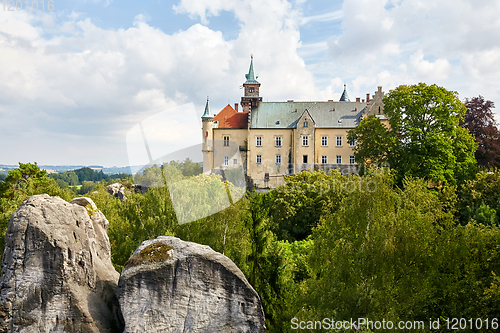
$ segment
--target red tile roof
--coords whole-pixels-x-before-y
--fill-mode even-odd
[[[238,112],[229,104],[219,112],[212,120],[219,122],[218,128],[247,128],[248,124],[248,112]]]

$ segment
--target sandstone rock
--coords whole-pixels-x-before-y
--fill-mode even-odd
[[[183,241],[177,238],[163,236],[156,239],[143,242],[130,258],[121,274],[119,284],[119,300],[125,323],[125,333],[158,332],[265,332],[264,315],[260,299],[255,291],[235,264],[227,257],[214,251],[210,247]]]
[[[119,275],[113,267],[110,258],[110,246],[107,234],[108,221],[89,198],[78,198],[69,203],[59,198],[44,194],[29,197],[12,216],[7,230],[0,282],[0,331],[7,332],[122,332],[123,325],[115,291]]]
[[[120,183],[118,182],[108,185],[106,188],[109,194],[110,194],[122,200],[126,199],[125,192],[125,187]]]
[[[139,193],[145,194],[148,190],[149,189],[148,186],[139,184],[134,184],[132,185],[132,189],[135,193]]]

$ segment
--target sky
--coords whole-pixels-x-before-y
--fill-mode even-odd
[[[343,1],[303,0],[186,0],[168,1],[58,0],[38,2],[38,11],[24,1],[18,11],[6,0],[0,4],[0,164],[35,162],[42,165],[84,165],[125,166],[130,164],[130,135],[141,123],[148,136],[164,136],[166,154],[201,142],[200,118],[208,95],[212,113],[218,113],[225,105],[239,102],[252,53],[263,101],[339,99],[345,83],[351,100],[373,94],[380,85],[386,93],[402,84],[433,83],[459,93],[460,100],[480,95],[500,106],[500,0],[347,0]]]

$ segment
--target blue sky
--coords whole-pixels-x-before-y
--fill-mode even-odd
[[[96,0],[54,1],[54,11],[4,11],[0,4],[0,138],[0,165],[35,161],[41,164],[128,165],[126,135],[137,123],[169,110],[176,110],[171,123],[157,132],[167,138],[168,152],[200,142],[199,120],[208,94],[213,113],[238,101],[252,53],[261,85],[261,95],[265,101],[339,99],[345,82],[351,99],[373,94],[380,84],[386,92],[401,84],[434,83],[458,92],[461,99],[482,95],[498,104],[500,96],[500,3],[495,0],[476,2],[469,0],[347,0],[343,1],[229,0],[128,1]],[[181,113],[177,107],[192,102],[196,114]]]

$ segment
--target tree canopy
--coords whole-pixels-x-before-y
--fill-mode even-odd
[[[350,139],[356,139],[357,144],[354,150],[356,160],[362,162],[387,162],[396,172],[399,184],[406,177],[417,177],[436,182],[452,184],[461,183],[467,179],[471,179],[477,170],[474,154],[477,147],[472,136],[462,128],[458,126],[466,111],[464,104],[459,100],[457,93],[438,86],[421,83],[412,86],[402,85],[389,92],[384,99],[384,112],[388,117],[390,126],[385,127],[377,117],[364,118],[357,127],[349,132]]]
[[[464,119],[459,122],[461,126],[468,129],[475,139],[478,144],[478,148],[475,154],[478,164],[483,167],[500,167],[500,132],[497,126],[492,109],[494,108],[494,104],[492,101],[486,100],[481,95],[478,97],[466,98],[464,102],[467,110],[465,114]]]

